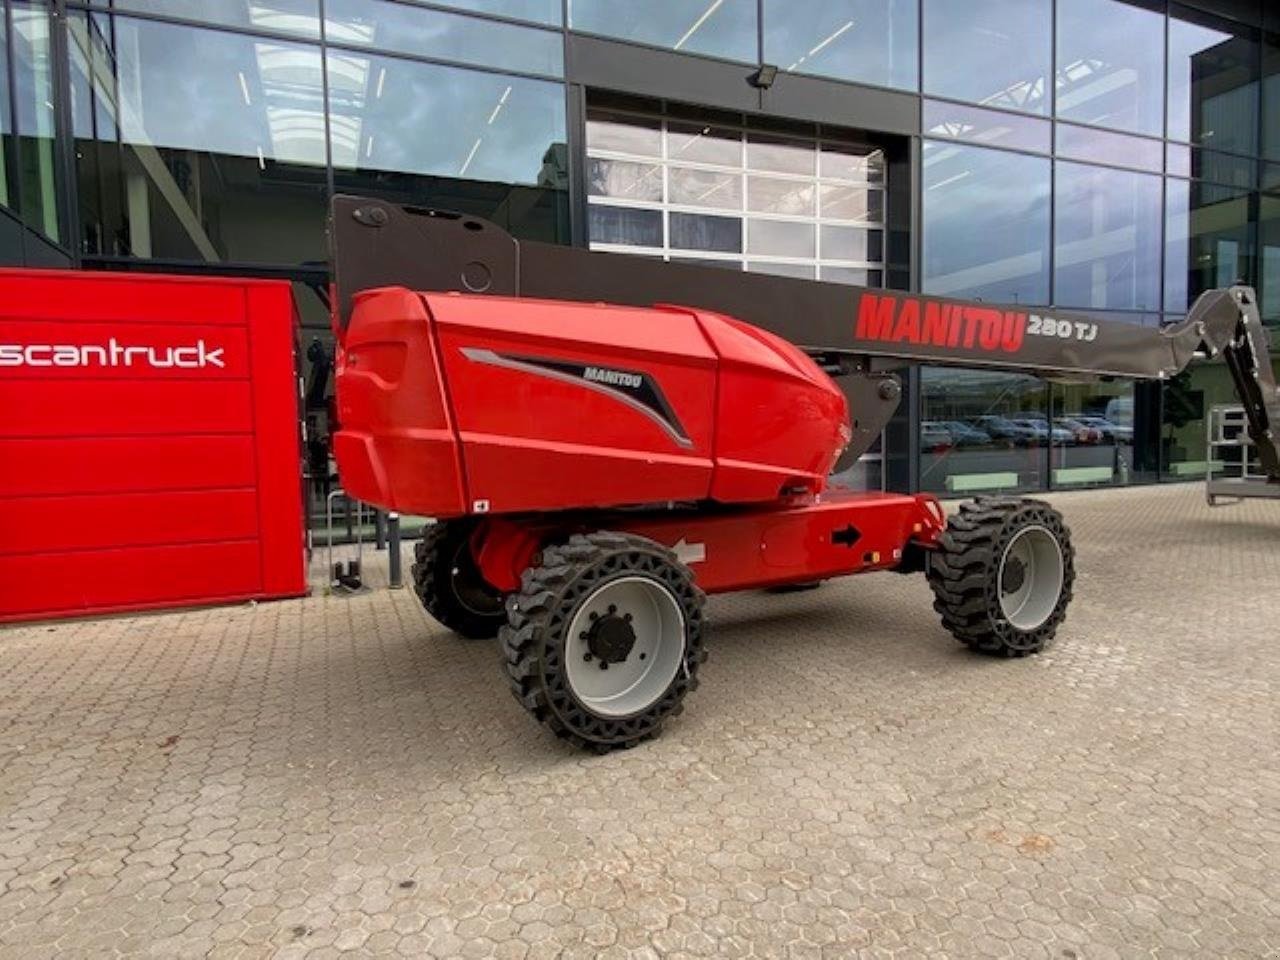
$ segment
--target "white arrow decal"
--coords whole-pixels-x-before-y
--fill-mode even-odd
[[[705,543],[689,543],[682,537],[672,548],[681,562],[687,564],[692,564],[705,561],[706,557]]]

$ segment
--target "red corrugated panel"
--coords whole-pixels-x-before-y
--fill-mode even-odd
[[[51,271],[0,271],[0,620],[297,595],[305,591],[295,360],[295,315],[288,283]]]

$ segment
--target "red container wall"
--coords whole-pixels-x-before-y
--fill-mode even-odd
[[[306,590],[294,343],[295,315],[288,283],[74,272],[0,270],[0,621],[301,595]]]

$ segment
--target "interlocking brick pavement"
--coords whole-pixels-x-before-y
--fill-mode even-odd
[[[1207,510],[1196,485],[1056,496],[1080,547],[1077,597],[1056,646],[1040,657],[1002,662],[968,654],[938,626],[924,579],[880,573],[785,597],[758,593],[715,599],[704,684],[659,740],[604,758],[576,753],[533,724],[506,692],[493,644],[462,641],[432,625],[406,591],[7,629],[0,634],[0,957],[325,957],[337,955],[484,957],[778,956],[1253,957],[1280,954],[1280,503]]]

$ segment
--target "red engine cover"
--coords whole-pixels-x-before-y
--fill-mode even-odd
[[[306,591],[294,355],[295,315],[288,283],[54,271],[0,271],[0,620],[76,614],[300,594]]]
[[[345,488],[355,496],[388,509],[445,518],[465,513],[545,511],[681,500],[769,501],[788,491],[818,492],[849,434],[845,397],[811,360],[790,344],[731,318],[676,307],[640,308],[455,294],[422,294],[391,288],[359,294],[339,352],[336,378],[341,428],[334,445]]]

